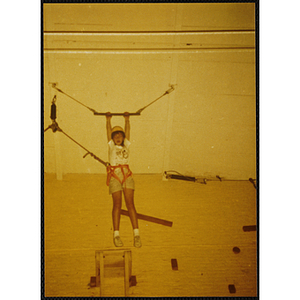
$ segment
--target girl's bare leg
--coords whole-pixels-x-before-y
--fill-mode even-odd
[[[122,193],[123,192],[119,191],[112,194],[113,202],[112,216],[113,224],[114,231],[119,231],[120,221],[121,214],[122,200]]]
[[[137,229],[138,227],[138,220],[136,210],[134,204],[134,190],[132,189],[128,189],[124,188],[123,193],[124,191],[124,196],[127,209],[129,213],[129,215],[133,229]]]
[[[127,189],[125,188],[123,192],[124,192],[124,196],[127,209],[129,213],[129,215],[133,229],[134,237],[134,246],[138,248],[139,248],[142,246],[140,237],[139,233],[138,224],[138,220],[136,210],[134,204],[134,190],[132,189]]]

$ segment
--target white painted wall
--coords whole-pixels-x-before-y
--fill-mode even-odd
[[[134,173],[161,173],[168,170],[175,170],[184,174],[196,176],[207,175],[238,179],[256,178],[256,115],[254,27],[254,4],[127,4],[123,5],[83,4],[76,5],[64,4],[44,4],[45,51],[44,56],[44,128],[50,125],[50,107],[53,96],[57,96],[57,122],[62,129],[89,150],[101,158],[107,160],[105,116],[94,116],[92,112],[52,88],[49,82],[57,82],[60,89],[99,112],[135,112],[163,94],[174,83],[176,90],[145,109],[140,116],[131,116],[131,136],[132,148],[131,167]],[[45,173],[105,173],[105,168],[91,157],[82,158],[86,152],[59,132],[48,130],[44,135]],[[112,117],[113,125],[124,125],[124,117]],[[179,31],[183,34],[175,34],[171,31]]]

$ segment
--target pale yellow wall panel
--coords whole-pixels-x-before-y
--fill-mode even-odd
[[[247,179],[255,177],[255,140],[253,141],[252,136],[256,133],[252,130],[249,130],[232,126],[218,128],[201,123],[179,123],[174,123],[173,134],[170,169],[186,175],[195,176],[205,176],[214,177],[218,175],[227,179]]]
[[[201,157],[212,157],[212,162],[206,159],[204,167],[189,153],[188,158],[192,164],[185,159],[180,169],[201,176],[204,172],[226,173],[223,167],[218,167],[218,158],[225,152],[227,157],[219,159],[219,165],[228,162],[227,175],[244,177],[250,174],[255,178],[255,170],[245,157],[245,175],[238,175],[231,158],[236,156],[237,149],[242,143],[244,156],[255,153],[255,117],[254,52],[226,52],[222,51],[196,54],[183,54],[179,56],[178,79],[175,91],[175,101],[171,142],[170,166],[176,166],[177,158],[186,155],[185,145],[192,141],[200,148],[207,144],[221,149],[216,156],[210,147],[204,147]],[[44,82],[59,82],[58,87],[90,107],[102,112],[122,112],[127,111],[134,112],[146,105],[159,96],[168,88],[171,68],[171,55],[165,54],[138,55],[78,54],[56,54],[47,55],[49,79]],[[131,117],[131,129],[134,149],[136,144],[143,156],[133,155],[132,162],[136,173],[163,173],[163,156],[166,146],[167,122],[169,114],[169,96],[166,96],[145,110],[140,117]],[[105,117],[94,116],[92,112],[65,96],[57,92],[57,119],[63,130],[103,160],[107,160],[107,151],[105,127]],[[62,158],[64,162],[63,167],[65,173],[106,172],[97,166],[99,163],[90,159],[82,161],[84,151],[79,153],[74,150],[78,146],[69,142],[65,144],[66,137],[61,143]],[[53,95],[53,89],[47,88],[45,99],[45,120],[49,120],[49,109]],[[124,124],[123,117],[113,117],[112,126]],[[242,137],[234,132],[239,129],[246,129],[247,135]],[[45,134],[45,140],[50,138],[50,131]],[[134,163],[138,159],[146,161],[143,163]],[[48,139],[44,145],[52,146]],[[74,164],[81,160],[79,166]],[[224,143],[218,147],[219,141]],[[187,123],[186,128],[181,125]]]
[[[136,30],[140,31],[167,30],[174,30],[176,6],[175,4],[44,4],[44,8],[45,20],[44,25],[46,31],[125,31]]]
[[[166,91],[169,87],[169,75],[170,55],[140,55],[118,54],[114,55],[104,54],[96,54],[56,53],[54,54],[48,54],[48,65],[45,67],[51,69],[50,78],[44,82],[58,82],[58,87],[73,97],[79,100],[88,106],[102,112],[117,110],[124,112],[125,110],[136,111],[147,104]],[[64,101],[73,102],[69,98]],[[65,97],[64,95],[59,97]]]
[[[254,54],[239,52],[216,52],[192,56],[181,55],[178,70],[178,86],[176,90],[176,96],[172,134],[172,149],[170,161],[170,168],[186,174],[199,176],[208,175],[224,175],[228,178],[248,179],[250,176],[255,178],[256,133],[256,111]]]
[[[182,30],[255,30],[255,3],[200,3],[198,4],[180,4],[183,6],[182,25]]]
[[[149,106],[149,111],[145,110],[142,115],[136,119],[133,116],[131,123],[131,140],[132,144],[131,149],[131,160],[130,165],[132,166],[132,170],[138,173],[161,173],[163,164],[164,156],[166,135],[167,121],[167,109],[162,109],[161,103],[157,102],[156,112],[160,110],[163,114],[161,116],[152,114]],[[156,116],[156,119],[150,117],[151,115]],[[167,98],[163,99],[167,101]]]
[[[164,147],[162,146],[157,145],[159,146],[146,147],[137,145],[133,145],[131,155],[131,163],[130,163],[132,171],[135,173],[146,174],[157,174],[162,173],[162,168],[164,156]]]
[[[239,95],[255,95],[255,54],[253,50],[230,50],[225,50],[221,51],[216,51],[202,52],[195,54],[180,55],[180,63],[178,69],[178,92],[182,91],[196,95],[214,95],[219,94],[226,95],[230,95],[234,94]]]
[[[131,117],[132,167],[136,173],[162,173],[165,168],[178,169],[192,175],[215,174],[241,179],[251,176],[255,178],[256,116],[254,29],[254,4],[205,4],[127,4],[123,5],[83,4],[44,4],[45,31],[83,31],[74,35],[57,35],[53,32],[45,36],[45,96],[44,127],[50,124],[50,107],[53,96],[57,94],[57,120],[62,129],[85,147],[102,159],[107,161],[107,145],[104,116],[94,116],[91,111],[51,88],[50,82],[58,83],[57,87],[98,112],[135,112],[163,94],[174,83],[175,91],[147,108],[139,117]],[[53,150],[61,155],[61,167],[64,173],[104,173],[106,169],[90,157],[83,159],[84,151],[64,136],[54,142],[52,135],[61,135],[50,130],[45,133],[45,155],[52,160],[59,156],[50,154]],[[144,35],[92,35],[84,35],[84,31],[142,31],[170,31],[179,30],[216,30],[217,32],[186,33],[179,35]],[[45,164],[45,172],[52,172],[58,161],[52,161]],[[113,117],[111,124],[124,126],[124,117]],[[194,153],[185,147],[191,143],[196,145]],[[205,50],[201,48],[220,48],[213,50]],[[153,51],[155,47],[163,50]]]
[[[55,156],[55,150],[54,146],[49,146],[44,148],[44,168],[47,173],[56,173]]]
[[[242,126],[254,128],[256,124],[255,114],[256,104],[254,96],[241,96],[235,95],[231,96],[227,95],[199,95],[194,97],[188,92],[185,98],[182,94],[177,97],[176,106],[174,112],[174,119],[179,122],[184,122],[192,124],[196,123],[198,124],[202,124],[204,131],[208,126],[212,126],[216,128],[221,128],[224,126]]]
[[[50,117],[50,107],[53,95],[57,94],[57,121],[62,130],[90,151],[103,160],[107,162],[107,143],[105,121],[105,116],[96,116],[89,110],[53,88],[49,88],[49,82],[58,82],[57,87],[76,99],[99,112],[135,112],[160,96],[169,88],[170,55],[142,55],[76,54],[56,53],[46,55],[45,71],[45,111],[44,116],[46,125],[51,123]],[[160,172],[163,161],[161,148],[163,145],[159,142],[165,140],[165,124],[168,111],[168,95],[143,111],[141,116],[131,116],[131,139],[137,142],[142,154],[141,159],[153,161],[137,164],[136,172],[142,173],[146,172],[155,173]],[[86,152],[63,135],[60,140],[64,173],[103,173],[107,170],[97,162],[89,157],[81,159]],[[54,133],[50,130],[45,133],[45,152],[54,150],[51,134],[63,134],[59,132]],[[112,126],[119,125],[124,126],[124,117],[112,117]],[[159,152],[160,159],[153,159],[153,151],[148,151],[153,147],[157,147],[154,156]],[[151,158],[144,157],[147,150]],[[45,172],[49,171],[45,165]]]
[[[44,30],[47,31],[171,31],[176,29],[176,15],[179,5],[182,11],[181,30],[255,30],[254,15],[255,3],[208,3],[186,4],[151,4],[44,4]]]

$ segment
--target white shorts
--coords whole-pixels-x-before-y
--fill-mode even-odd
[[[112,177],[111,178],[109,184],[109,193],[110,195],[116,192],[121,191],[125,188],[131,189],[135,190],[135,184],[134,180],[132,176],[128,177],[122,185],[116,178]],[[121,181],[123,180],[123,175],[121,174],[117,174]]]

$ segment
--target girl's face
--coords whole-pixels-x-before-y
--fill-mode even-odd
[[[114,143],[119,146],[123,144],[123,142],[124,138],[122,133],[120,132],[118,132],[114,134],[113,139]]]

